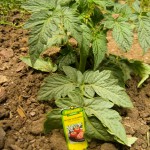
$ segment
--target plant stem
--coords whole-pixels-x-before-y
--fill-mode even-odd
[[[79,70],[83,73],[85,70],[87,59],[87,55],[84,54],[82,50],[82,48],[80,52],[80,57]]]

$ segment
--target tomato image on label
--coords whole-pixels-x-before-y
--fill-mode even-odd
[[[79,126],[78,126],[74,128],[74,132],[80,133],[81,130]]]
[[[70,135],[71,138],[76,138],[78,134],[76,133],[78,132],[71,132]]]
[[[84,133],[82,128],[82,124],[80,123],[78,124],[74,124],[68,127],[68,129],[69,139],[74,142],[81,142],[85,140],[84,137]]]
[[[85,138],[83,136],[84,134],[82,130],[81,133],[80,131],[76,137],[76,139],[81,140]]]

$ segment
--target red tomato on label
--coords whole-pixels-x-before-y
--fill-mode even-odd
[[[77,132],[71,132],[70,135],[71,138],[76,138],[77,136]]]
[[[85,134],[81,131],[76,137],[76,139],[80,140],[84,138],[83,135]]]
[[[75,132],[79,133],[81,131],[80,128],[81,127],[75,127],[74,129],[74,133]]]

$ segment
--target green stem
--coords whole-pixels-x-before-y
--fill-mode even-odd
[[[87,57],[82,51],[81,49],[80,53],[80,57],[79,70],[83,73],[85,70],[87,59]]]

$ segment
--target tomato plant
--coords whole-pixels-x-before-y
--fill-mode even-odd
[[[41,87],[38,94],[38,100],[46,100],[44,101],[55,99],[55,102],[58,108],[53,110],[47,114],[47,119],[44,125],[46,133],[56,128],[62,128],[61,117],[61,110],[72,106],[84,108],[85,116],[85,128],[86,126],[85,136],[89,139],[94,138],[107,141],[117,141],[122,144],[130,146],[130,142],[126,135],[125,130],[121,122],[121,117],[114,107],[132,108],[133,105],[129,97],[126,93],[122,83],[128,79],[132,71],[140,75],[143,78],[139,84],[139,87],[148,77],[150,73],[150,67],[147,65],[138,61],[130,61],[114,56],[107,56],[107,42],[106,35],[108,31],[112,30],[112,35],[121,50],[126,51],[130,50],[132,44],[134,31],[137,31],[139,42],[144,52],[147,52],[150,47],[150,13],[143,11],[138,0],[132,3],[131,7],[125,3],[124,4],[110,0],[37,0],[28,0],[23,6],[26,10],[30,11],[32,15],[25,25],[25,28],[30,29],[29,46],[29,53],[31,61],[29,64],[33,66],[36,64],[36,69],[38,65],[36,62],[43,53],[53,46],[60,48],[56,61],[54,58],[54,64],[50,65],[51,71],[56,71],[56,66],[54,70],[53,68],[56,64],[60,73],[54,73],[47,77]],[[82,131],[81,133],[78,138],[82,137]],[[74,132],[78,133],[76,128]]]

